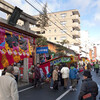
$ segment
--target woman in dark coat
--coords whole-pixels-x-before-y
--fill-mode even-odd
[[[79,96],[78,100],[83,100],[83,96],[89,93],[91,93],[91,94],[93,98],[92,100],[96,100],[96,96],[98,95],[98,87],[96,83],[96,82],[93,81],[91,77],[92,77],[90,71],[86,70],[86,72],[85,70],[83,75],[84,81],[83,79],[82,84]]]

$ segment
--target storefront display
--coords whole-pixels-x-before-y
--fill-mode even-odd
[[[29,39],[30,41],[31,37],[26,36],[22,34],[10,31],[6,29],[0,28],[0,69],[4,69],[2,68],[6,67],[10,65],[13,65],[15,61],[15,63],[17,63],[21,60],[23,60],[25,58],[30,58],[28,57],[32,54],[30,50],[30,44]]]

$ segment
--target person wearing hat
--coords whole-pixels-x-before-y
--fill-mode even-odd
[[[85,100],[83,98],[84,95],[88,94],[88,93],[91,93],[93,99],[92,100],[96,100],[96,96],[98,95],[98,86],[97,86],[96,82],[93,81],[92,79],[92,75],[91,74],[90,71],[87,70],[85,70],[83,74],[83,81],[82,81],[82,86],[81,86],[80,94],[79,94],[78,100]],[[91,99],[90,100],[91,100]]]

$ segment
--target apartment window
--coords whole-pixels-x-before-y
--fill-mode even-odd
[[[64,29],[59,31],[61,31],[61,33],[66,33],[68,31]]]
[[[61,37],[60,36],[60,40],[66,40],[68,38],[65,36]]]
[[[64,13],[60,15],[62,16],[60,17],[65,18],[67,14],[65,13]]]
[[[56,40],[56,37],[53,39]]]
[[[60,21],[61,25],[65,26],[66,25],[66,21],[61,21],[61,23]]]
[[[49,26],[51,26],[51,22],[49,22]]]
[[[51,37],[49,37],[49,40],[51,40]]]
[[[56,29],[53,31],[56,32]]]
[[[51,32],[51,30],[48,31]]]

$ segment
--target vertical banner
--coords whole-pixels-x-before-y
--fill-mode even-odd
[[[40,69],[41,67],[43,71],[46,76],[47,76],[48,73],[49,75],[50,69],[50,62],[46,62],[48,63],[45,63],[41,65],[40,64]]]
[[[28,58],[28,69],[32,67],[31,66],[33,65],[33,58]]]

